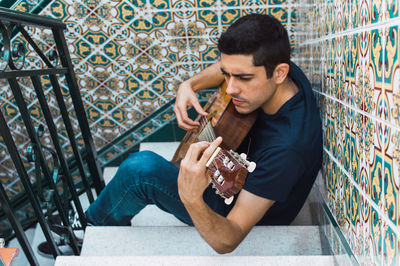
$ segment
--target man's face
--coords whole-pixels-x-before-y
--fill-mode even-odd
[[[239,113],[247,114],[257,109],[257,108],[266,106],[276,90],[276,85],[272,80],[272,78],[268,79],[266,73],[264,66],[253,66],[253,55],[233,55],[221,54],[221,71],[225,78],[227,86],[226,92],[232,97],[232,102]]]

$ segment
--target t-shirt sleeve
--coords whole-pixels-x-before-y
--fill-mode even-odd
[[[283,150],[279,148],[272,148],[263,153],[255,162],[257,163],[256,169],[253,173],[249,173],[245,182],[243,189],[256,195],[276,201],[285,201],[293,187],[304,172],[304,165],[301,159],[297,153],[291,150]]]

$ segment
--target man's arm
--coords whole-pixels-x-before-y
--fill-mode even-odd
[[[187,83],[191,86],[192,90],[196,92],[205,89],[217,86],[221,84],[223,82],[224,78],[223,73],[222,75],[220,63],[219,61],[215,63],[206,68],[196,75],[185,81]]]
[[[194,203],[185,203],[185,206],[196,228],[205,241],[217,252],[222,254],[232,252],[242,241],[247,235],[255,224],[260,220],[269,208],[273,205],[274,201],[268,199],[262,198],[244,190],[242,190],[239,195],[234,207],[226,218],[214,212],[208,205],[201,201]]]
[[[241,242],[250,231],[253,226],[262,218],[267,210],[273,205],[274,201],[257,196],[249,192],[242,190],[239,195],[235,205],[226,218],[214,212],[203,200],[202,196],[209,183],[208,179],[205,172],[205,164],[212,153],[222,140],[219,138],[211,144],[204,142],[195,143],[191,145],[185,157],[182,161],[178,178],[178,189],[180,197],[192,220],[196,228],[205,241],[218,253],[225,253],[232,252]]]
[[[205,116],[207,114],[203,109],[200,104],[195,93],[200,90],[213,87],[220,85],[223,81],[224,77],[221,72],[220,67],[220,61],[210,66],[205,69],[198,74],[191,78],[183,82],[179,87],[176,94],[176,99],[174,107],[174,111],[176,115],[179,127],[180,127],[186,130],[192,130],[196,129],[199,125],[199,123],[194,121],[188,117],[187,111],[188,107],[193,106],[197,112],[201,115]]]

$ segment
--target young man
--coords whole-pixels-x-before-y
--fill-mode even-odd
[[[290,224],[301,208],[311,188],[321,165],[322,153],[322,143],[321,126],[319,115],[308,80],[297,66],[290,62],[290,47],[287,32],[278,20],[269,16],[253,14],[240,18],[221,36],[218,45],[221,55],[221,60],[179,86],[174,110],[180,127],[188,130],[195,130],[199,124],[187,117],[187,108],[192,105],[200,115],[206,115],[194,93],[199,90],[219,85],[225,80],[228,85],[227,90],[237,111],[244,114],[257,110],[259,114],[253,127],[239,148],[239,152],[245,152],[250,160],[256,162],[257,166],[256,170],[248,176],[243,188],[236,197],[233,204],[227,205],[212,189],[206,176],[206,162],[222,140],[218,137],[213,143],[199,142],[191,145],[186,156],[181,162],[179,170],[174,164],[151,152],[140,152],[132,154],[120,166],[118,172],[87,211],[88,219],[95,225],[125,225],[148,204],[155,204],[163,210],[173,214],[180,220],[190,225],[194,225],[206,242],[219,253],[226,253],[234,250],[256,224]]]

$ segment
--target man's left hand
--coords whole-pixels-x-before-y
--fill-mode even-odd
[[[209,184],[209,179],[206,174],[206,164],[209,159],[212,155],[217,147],[221,144],[223,138],[219,137],[211,143],[203,141],[204,142],[198,142],[190,145],[185,157],[181,160],[180,169],[178,177],[178,189],[179,195],[183,203],[188,203],[195,202],[202,199],[203,194]]]

